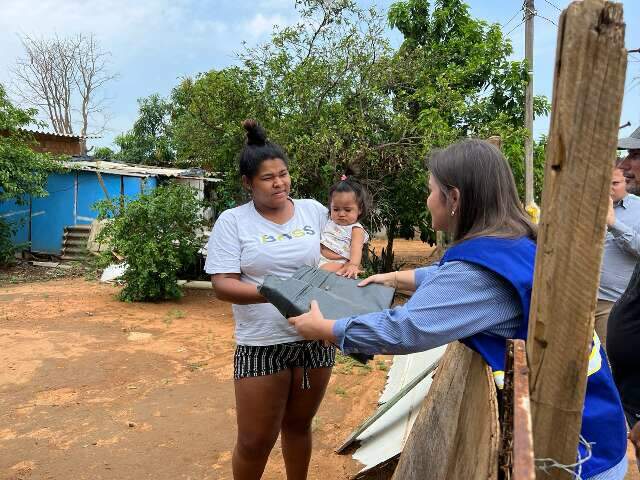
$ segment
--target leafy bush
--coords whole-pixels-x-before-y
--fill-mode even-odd
[[[0,265],[11,263],[14,259],[14,255],[17,248],[12,242],[12,225],[0,218]]]
[[[173,299],[181,297],[182,292],[177,283],[177,273],[180,268],[193,262],[200,245],[197,233],[201,222],[199,215],[200,204],[191,188],[180,184],[167,184],[128,202],[117,199],[99,201],[95,206],[99,213],[99,218],[111,218],[99,234],[97,240],[108,243],[114,251],[123,256],[129,267],[122,277],[125,286],[120,293],[120,299],[126,301],[140,301]],[[112,252],[102,254],[110,257]]]
[[[115,158],[115,153],[111,148],[107,147],[99,147],[95,150],[94,155],[95,159],[111,161]]]
[[[366,246],[363,252],[362,264],[364,272],[363,277],[367,277],[375,274],[384,273],[392,270],[386,267],[386,265],[392,265],[394,270],[399,270],[402,265],[396,264],[394,262],[394,253],[383,247],[379,256],[377,255],[374,249],[370,246]]]

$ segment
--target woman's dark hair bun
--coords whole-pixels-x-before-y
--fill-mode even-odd
[[[266,132],[262,126],[255,120],[251,119],[247,119],[242,122],[242,125],[245,129],[247,133],[247,145],[254,145],[261,146],[266,144]]]
[[[286,154],[280,146],[272,142],[267,140],[267,134],[263,127],[254,119],[247,119],[242,122],[243,127],[246,131],[246,142],[240,153],[239,158],[240,175],[252,179],[258,171],[261,163],[266,160],[273,159],[281,159],[287,167],[288,161]]]
[[[344,170],[344,175],[346,175],[348,177],[356,176],[358,173],[352,166],[346,166]]]

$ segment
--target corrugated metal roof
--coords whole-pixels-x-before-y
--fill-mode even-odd
[[[102,173],[115,174],[141,177],[158,176],[199,179],[207,181],[216,182],[223,181],[215,174],[207,174],[204,170],[197,168],[191,168],[187,169],[147,166],[141,165],[133,165],[102,160],[88,161],[71,161],[65,162],[65,166],[74,169],[86,171],[98,171]]]
[[[20,128],[21,131],[34,134],[39,134],[52,136],[57,137],[81,139],[94,139],[101,138],[103,137],[93,135],[83,136],[78,135],[74,134],[69,134],[53,132],[35,129]]]

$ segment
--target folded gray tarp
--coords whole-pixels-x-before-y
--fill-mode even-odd
[[[344,278],[333,273],[310,266],[303,266],[296,271],[292,277],[284,279],[273,275],[267,275],[258,291],[287,318],[298,315],[309,311],[311,300],[316,300],[325,318],[335,319],[379,311],[389,307],[393,300],[395,289],[377,284],[371,284],[364,287],[357,287],[361,280]],[[355,353],[352,357],[364,362],[371,357]]]

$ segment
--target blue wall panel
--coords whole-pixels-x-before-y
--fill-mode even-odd
[[[157,178],[155,177],[147,177],[141,180],[143,180],[143,185],[144,193],[148,193],[150,192],[157,187]]]
[[[48,176],[47,189],[49,196],[40,198],[33,198],[32,203],[31,235],[32,243],[31,247],[32,251],[56,254],[61,253],[64,227],[73,224],[74,188],[75,174],[52,174]]]
[[[124,186],[124,190],[123,194],[127,197],[125,201],[129,201],[133,199],[138,197],[141,193],[142,183],[145,179],[140,177],[127,177],[123,177]]]
[[[29,217],[30,206],[29,205],[29,199],[25,205],[20,205],[14,200],[8,200],[6,201],[0,202],[0,218],[11,225],[16,230],[12,236],[12,243],[15,245],[26,244],[28,243]]]
[[[105,199],[105,195],[95,172],[78,172],[78,187],[76,224],[87,224],[97,217],[97,211],[91,208],[96,201]],[[111,199],[120,197],[120,175],[114,175],[102,173],[101,175],[107,190]]]

